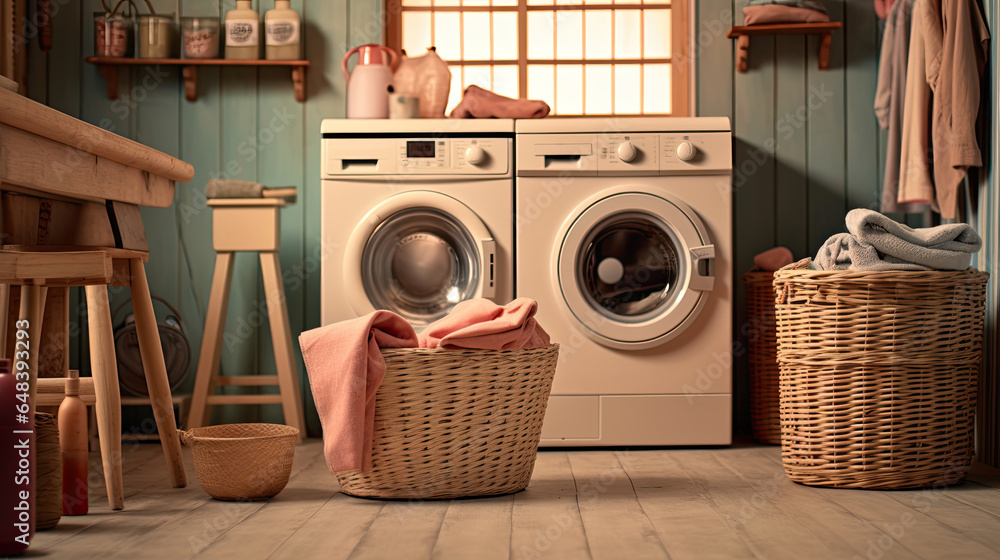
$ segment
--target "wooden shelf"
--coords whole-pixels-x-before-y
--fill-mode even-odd
[[[770,24],[747,26],[734,26],[727,34],[728,39],[737,38],[737,47],[736,64],[738,72],[744,72],[748,69],[749,47],[749,37],[755,35],[762,35],[817,34],[822,36],[820,44],[819,59],[819,70],[825,70],[829,68],[830,50],[833,31],[842,28],[841,22],[821,23]]]
[[[88,63],[97,65],[105,78],[108,96],[112,100],[118,98],[118,71],[121,66],[140,65],[167,65],[182,66],[182,73],[185,84],[185,97],[190,101],[197,100],[197,66],[282,66],[291,68],[291,75],[296,100],[303,103],[306,99],[306,70],[309,65],[308,60],[251,60],[139,58],[92,57],[84,59]]]

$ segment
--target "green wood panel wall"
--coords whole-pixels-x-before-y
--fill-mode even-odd
[[[191,183],[178,185],[174,208],[143,210],[151,244],[150,279],[152,291],[170,301],[181,311],[197,357],[214,264],[210,210],[205,206],[204,187],[210,177],[251,179],[275,186],[299,186],[299,202],[282,211],[282,262],[293,333],[319,325],[319,262],[322,257],[319,209],[320,119],[343,116],[345,98],[339,63],[350,46],[380,41],[382,4],[379,0],[293,1],[304,18],[305,53],[310,62],[307,103],[295,102],[287,69],[199,68],[197,102],[186,101],[178,68],[135,67],[121,75],[122,100],[108,101],[100,73],[81,59],[93,51],[93,13],[100,9],[100,0],[86,0],[80,3],[56,3],[54,49],[46,54],[33,47],[30,53],[30,95],[63,111],[192,162],[197,174]],[[694,44],[698,114],[730,116],[735,130],[735,209],[736,337],[746,320],[740,276],[752,266],[752,255],[778,244],[790,247],[798,257],[813,254],[826,237],[843,229],[843,215],[850,207],[874,205],[878,198],[883,143],[872,110],[880,27],[868,0],[827,0],[833,19],[846,21],[844,29],[835,34],[830,71],[817,71],[817,39],[800,37],[753,38],[749,72],[734,72],[733,42],[724,36],[731,25],[742,21],[741,4],[732,0],[697,1]],[[238,256],[221,369],[228,374],[274,371],[259,264],[247,254]],[[155,0],[156,10],[182,15],[223,15],[234,3]],[[737,356],[737,430],[747,432],[746,356]],[[277,407],[231,409],[216,420],[281,421]],[[308,387],[304,382],[307,418],[312,434],[320,429]],[[87,369],[86,341],[74,341],[74,364]],[[113,293],[115,304],[128,300],[125,292]],[[260,12],[272,7],[270,2],[254,2]],[[299,358],[300,377],[306,378]]]
[[[725,28],[742,22],[742,3],[731,0],[697,1],[696,43],[697,77],[697,114],[705,116],[726,115],[732,119],[734,130],[734,235],[736,284],[734,337],[745,339],[744,327],[748,325],[741,275],[753,267],[753,255],[779,244],[790,248],[797,258],[812,256],[830,235],[845,230],[844,215],[852,207],[878,207],[882,171],[881,155],[884,142],[872,110],[882,27],[869,0],[825,0],[831,19],[844,22],[844,28],[834,33],[830,69],[820,72],[817,64],[819,37],[751,37],[749,67],[745,74],[734,71],[734,42],[718,31],[721,21]],[[736,412],[734,421],[738,432],[748,433],[749,411],[747,356],[741,353],[735,361]]]

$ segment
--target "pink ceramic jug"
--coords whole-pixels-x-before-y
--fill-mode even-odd
[[[350,50],[343,60],[342,68],[347,84],[347,118],[388,118],[388,86],[392,84],[393,74],[392,68],[396,60],[396,53],[387,47],[376,44],[366,44]],[[348,60],[355,53],[359,53],[359,60],[353,71],[349,73],[347,67]]]

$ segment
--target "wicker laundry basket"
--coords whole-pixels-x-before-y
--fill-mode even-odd
[[[869,272],[786,269],[775,273],[776,308],[783,461],[787,476],[799,483],[822,486],[879,489],[898,489],[948,485],[963,481],[971,464],[977,377],[980,371],[987,274],[976,270],[912,272],[908,271]]]
[[[507,351],[424,349],[382,349],[388,370],[376,396],[372,468],[369,472],[349,471],[337,473],[342,492],[353,496],[402,499],[441,499],[514,493],[525,488],[532,474],[543,420],[558,356],[558,344],[544,348]]]
[[[754,438],[761,443],[779,445],[781,441],[781,430],[779,408],[779,370],[776,357],[777,347],[775,327],[775,298],[773,284],[774,272],[760,270],[755,268],[743,276],[745,290],[747,319],[749,327],[748,336],[749,378],[751,426]]]

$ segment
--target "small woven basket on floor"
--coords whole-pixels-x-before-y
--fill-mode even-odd
[[[542,425],[558,356],[558,344],[544,348],[507,351],[426,349],[382,349],[387,369],[376,395],[372,468],[369,472],[348,471],[337,473],[342,492],[353,496],[404,499],[439,499],[506,494],[524,490],[533,471]]]
[[[821,486],[878,489],[902,489],[955,484],[964,480],[972,461],[977,378],[980,370],[987,274],[973,269],[962,271],[887,271],[871,272],[788,269],[775,273],[776,307],[783,461],[787,476],[799,483]]]
[[[192,448],[195,469],[200,484],[209,495],[219,500],[263,500],[278,494],[286,485],[290,477],[295,445],[299,432],[296,428],[283,425],[259,423],[231,424],[202,427],[180,432],[181,441]]]
[[[776,356],[777,352],[775,326],[775,302],[772,271],[763,271],[755,268],[743,276],[746,298],[747,321],[749,326],[748,335],[749,380],[751,425],[754,438],[761,443],[779,445],[781,441],[781,432],[779,408],[779,370]]]

